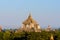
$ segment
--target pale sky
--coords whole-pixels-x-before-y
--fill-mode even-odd
[[[44,28],[48,26],[49,25],[50,25],[54,28],[59,28],[60,26],[60,0],[0,0],[0,25],[2,25],[4,29],[5,28],[17,28],[21,26],[22,22],[26,19],[27,19],[27,18],[29,14],[30,11],[31,13],[33,18],[39,23],[42,28]]]

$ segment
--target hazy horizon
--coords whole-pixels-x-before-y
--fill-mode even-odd
[[[54,28],[60,28],[60,0],[0,0],[0,25],[2,25],[4,29],[5,28],[19,28],[22,24],[23,21],[26,20],[29,15],[30,11],[33,18],[34,19],[38,22],[38,25],[39,23],[41,27],[44,28],[48,26],[49,25],[51,25],[53,29]]]

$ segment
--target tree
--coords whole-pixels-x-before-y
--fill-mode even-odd
[[[5,31],[4,36],[3,34],[3,39],[6,40],[11,40],[11,35],[10,31]]]
[[[3,40],[3,32],[0,32],[0,40]]]

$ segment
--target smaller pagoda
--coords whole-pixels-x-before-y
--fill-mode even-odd
[[[41,32],[41,29],[38,23],[32,18],[31,14],[29,14],[28,18],[21,24],[23,24],[21,28],[23,31],[32,32],[32,31],[37,32]]]
[[[51,25],[48,25],[47,29],[45,30],[47,31],[51,31]]]

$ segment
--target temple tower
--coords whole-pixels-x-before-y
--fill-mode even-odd
[[[32,31],[39,32],[40,31],[40,27],[38,23],[37,25],[37,23],[32,17],[30,13],[28,17],[23,23],[23,27],[24,31]]]

